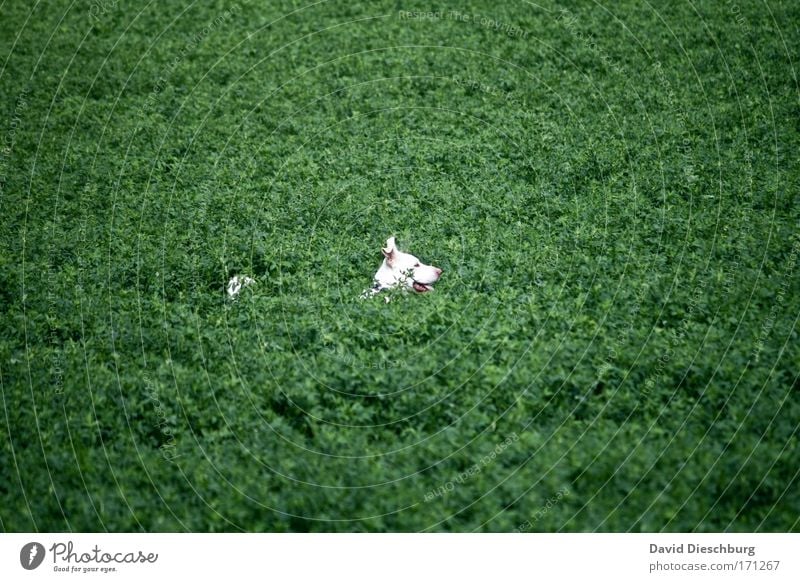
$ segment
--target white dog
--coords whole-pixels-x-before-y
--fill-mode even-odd
[[[234,300],[237,298],[243,288],[249,286],[256,281],[250,277],[237,275],[230,279],[226,287],[227,292],[229,299]]]
[[[386,247],[382,249],[384,260],[375,275],[373,287],[364,291],[362,298],[370,297],[386,289],[395,288],[402,288],[419,293],[434,291],[432,285],[439,279],[443,271],[438,267],[422,264],[416,256],[400,251],[396,246],[395,237],[390,237],[386,242]]]

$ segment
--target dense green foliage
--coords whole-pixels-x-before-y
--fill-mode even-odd
[[[471,2],[422,15],[422,2],[224,3],[97,1],[0,4],[0,392],[0,526],[1,530],[218,531],[639,531],[800,531],[800,384],[798,380],[800,121],[796,59],[800,5],[790,2],[588,3]],[[380,246],[393,233],[401,247],[446,270],[434,293],[360,302],[380,261]],[[257,278],[234,303],[224,296],[223,284],[236,272]]]

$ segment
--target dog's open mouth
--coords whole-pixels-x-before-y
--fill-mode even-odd
[[[421,293],[422,293],[434,290],[433,289],[432,285],[428,285],[415,281],[413,283],[413,288],[416,292]]]

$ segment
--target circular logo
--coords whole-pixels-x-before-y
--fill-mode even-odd
[[[32,570],[41,565],[45,557],[45,549],[42,544],[35,542],[30,542],[23,546],[20,552],[20,562],[23,568],[27,570]]]

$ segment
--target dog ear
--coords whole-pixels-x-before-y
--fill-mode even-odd
[[[386,247],[381,250],[386,259],[391,261],[394,256],[396,250],[395,241],[395,237],[389,237],[386,242]]]
[[[395,249],[390,250],[386,248],[382,248],[382,252],[387,261],[391,262],[394,258],[395,253]]]

